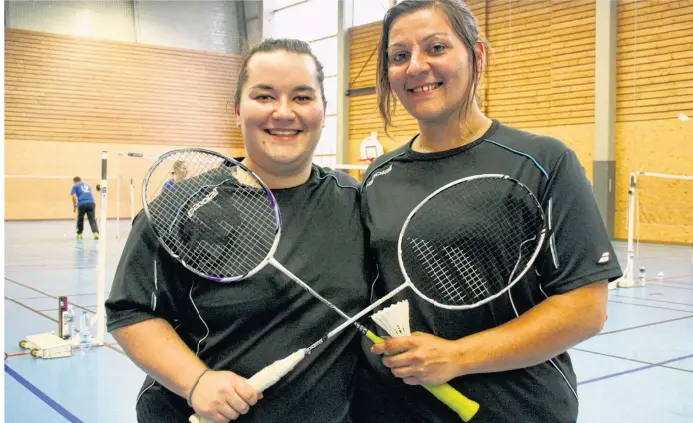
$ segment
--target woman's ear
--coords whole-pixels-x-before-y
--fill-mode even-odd
[[[486,53],[487,53],[485,44],[481,41],[477,41],[474,47],[477,64],[478,69],[483,72],[486,62]]]

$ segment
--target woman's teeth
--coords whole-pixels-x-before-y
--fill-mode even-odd
[[[435,83],[431,84],[428,84],[421,87],[418,87],[411,90],[409,90],[415,93],[416,93],[434,90],[442,85],[442,83]]]
[[[296,135],[301,131],[297,130],[274,130],[268,129],[264,131],[271,135],[278,136],[292,136]]]

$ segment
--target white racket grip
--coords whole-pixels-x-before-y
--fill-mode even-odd
[[[274,384],[296,366],[306,355],[306,349],[301,349],[283,359],[278,360],[263,369],[248,379],[248,382],[259,394]]]
[[[285,358],[276,361],[264,368],[247,380],[250,386],[254,388],[260,394],[275,383],[294,368],[306,355],[306,348],[298,350]],[[209,420],[202,418],[195,414],[189,418],[189,423],[211,423]]]

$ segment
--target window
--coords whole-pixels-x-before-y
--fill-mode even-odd
[[[325,96],[327,101],[326,115],[333,115],[337,113],[337,102],[339,97],[337,90],[337,77],[336,76],[328,78],[325,78],[324,83]]]
[[[305,2],[308,0],[264,0],[268,7],[270,7],[273,11],[295,5],[299,3]],[[257,3],[262,4],[262,2],[255,2],[251,1],[246,3]]]
[[[347,13],[352,16],[352,20],[351,25],[346,25],[350,27],[359,26],[382,20],[386,12],[389,8],[389,0],[353,0],[353,9]]]
[[[318,155],[332,155],[336,154],[337,134],[337,125],[336,116],[328,116],[325,122],[325,126],[323,129],[320,141],[316,149],[315,154]]]
[[[336,34],[336,36],[310,43],[311,49],[323,66],[325,75],[330,76],[337,75],[338,71],[338,42]]]
[[[288,8],[276,11],[268,24],[269,28],[265,36],[270,36],[274,38],[294,38],[306,41],[311,41],[337,34],[338,5],[338,1],[322,0],[311,0]]]

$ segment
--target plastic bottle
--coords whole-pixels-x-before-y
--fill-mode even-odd
[[[645,266],[641,266],[639,269],[639,277],[638,279],[639,285],[643,286],[646,285],[647,279],[646,274],[646,270]]]
[[[91,346],[91,340],[89,322],[89,315],[85,309],[82,313],[80,321],[80,341],[79,345],[81,350],[84,351],[89,350]]]
[[[68,306],[68,309],[66,315],[66,326],[65,330],[66,334],[66,339],[72,339],[76,333],[75,320],[75,315],[74,310],[72,306]]]

